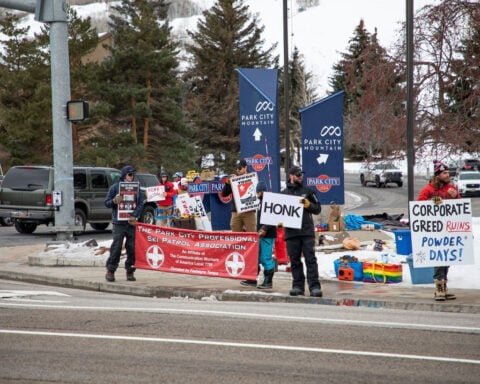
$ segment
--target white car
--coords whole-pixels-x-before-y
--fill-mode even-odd
[[[367,186],[368,183],[374,183],[378,187],[386,187],[386,185],[391,183],[395,184],[399,187],[403,187],[403,176],[401,170],[392,163],[390,162],[372,162],[368,163],[365,163],[361,166],[360,171],[360,181],[363,186]]]
[[[461,197],[480,195],[480,172],[476,171],[461,171],[452,181],[459,191]]]

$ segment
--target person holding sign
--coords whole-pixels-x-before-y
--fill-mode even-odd
[[[233,199],[232,204],[232,210],[231,214],[230,227],[233,232],[256,232],[256,210],[251,210],[243,212],[239,212],[236,206],[235,199]],[[241,176],[247,174],[247,163],[245,159],[240,159],[242,160],[237,161],[236,168],[236,175],[233,174],[229,177]],[[221,193],[222,197],[227,197],[233,194],[232,186],[229,179],[227,179]]]
[[[178,192],[173,183],[168,180],[168,173],[163,170],[160,174],[160,181],[159,186],[164,186],[164,191],[163,193],[164,199],[157,202],[159,215],[157,219],[155,224],[161,226],[167,226],[169,217],[173,215],[174,205],[174,198]]]
[[[312,188],[303,185],[303,170],[298,166],[292,166],[289,171],[289,180],[286,188],[281,192],[285,194],[298,196],[304,208],[302,219],[302,225],[300,229],[290,228],[285,228],[285,236],[287,251],[291,264],[291,269],[293,281],[290,295],[295,296],[304,295],[305,287],[305,278],[303,266],[301,259],[303,255],[305,261],[307,276],[307,280],[310,292],[310,296],[317,297],[322,297],[321,285],[319,279],[317,262],[314,249],[315,245],[315,238],[314,225],[312,215],[321,213],[321,206]]]
[[[124,240],[127,256],[125,263],[126,275],[127,281],[135,281],[134,273],[135,269],[135,227],[143,208],[143,195],[138,182],[133,182],[135,175],[135,170],[133,166],[127,165],[122,169],[119,181],[111,186],[105,200],[105,206],[112,209],[113,240],[110,249],[110,255],[106,263],[107,272],[105,277],[108,282],[115,282],[115,271],[117,270],[120,260],[121,252]],[[124,206],[131,206],[132,208],[124,219],[123,214],[129,211]],[[126,185],[125,191],[129,193],[123,194],[121,188],[122,183]],[[119,206],[123,207],[123,212],[119,215]]]
[[[419,193],[417,200],[422,201],[431,200],[436,204],[441,204],[444,199],[456,199],[461,197],[457,189],[450,181],[449,169],[446,165],[437,160],[434,160],[434,175],[432,179]],[[448,293],[447,284],[447,276],[449,268],[448,266],[441,266],[437,267],[434,267],[434,276],[435,290],[434,299],[437,301],[442,301],[456,299],[456,295]]]

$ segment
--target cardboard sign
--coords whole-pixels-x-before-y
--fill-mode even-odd
[[[139,182],[119,182],[119,195],[123,197],[123,201],[118,204],[118,208],[117,215],[118,220],[126,221],[131,215],[136,208],[137,204],[139,189]]]
[[[302,225],[302,221],[304,208],[302,203],[299,202],[302,197],[283,194],[267,192],[264,191],[262,203],[260,209],[260,223],[268,225],[276,225],[279,223],[283,223],[283,227],[300,229]]]
[[[244,175],[232,177],[230,180],[232,189],[232,192],[235,203],[236,208],[238,213],[257,210],[259,205],[259,201],[256,194],[256,186],[258,182],[257,175],[256,173],[249,173]]]
[[[190,196],[187,194],[182,194],[177,196],[175,204],[176,208],[179,212],[181,216],[191,216],[206,217],[207,213],[204,207],[201,196]]]
[[[156,185],[158,186],[147,187],[146,190],[146,196],[148,201],[160,201],[165,200],[164,191],[165,193],[165,186],[163,185]]]
[[[415,268],[438,266],[444,266],[474,264],[472,221],[472,208],[470,199],[447,199],[436,205],[433,201],[409,201],[413,263]]]
[[[136,260],[135,265],[137,269],[145,269],[166,272],[227,278],[255,280],[257,276],[259,239],[256,233],[244,233],[216,231],[212,232],[162,227],[139,223],[136,227],[136,235],[135,248]]]

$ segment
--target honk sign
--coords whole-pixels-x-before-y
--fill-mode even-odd
[[[444,266],[474,264],[474,259],[471,206],[471,199],[454,199],[450,200],[443,200],[439,205],[431,201],[413,201],[409,202],[413,264],[415,268],[437,266]]]
[[[302,223],[303,211],[304,211],[302,202],[300,204],[301,197],[276,193],[264,192],[263,199],[260,207],[261,213],[261,224],[272,225],[276,225],[282,222],[284,227],[291,228],[301,228]]]

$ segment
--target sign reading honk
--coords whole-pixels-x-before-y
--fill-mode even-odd
[[[277,225],[282,222],[283,227],[301,229],[303,213],[303,204],[299,202],[303,197],[276,193],[266,192],[265,191],[260,209],[261,216],[260,223],[268,225]]]

